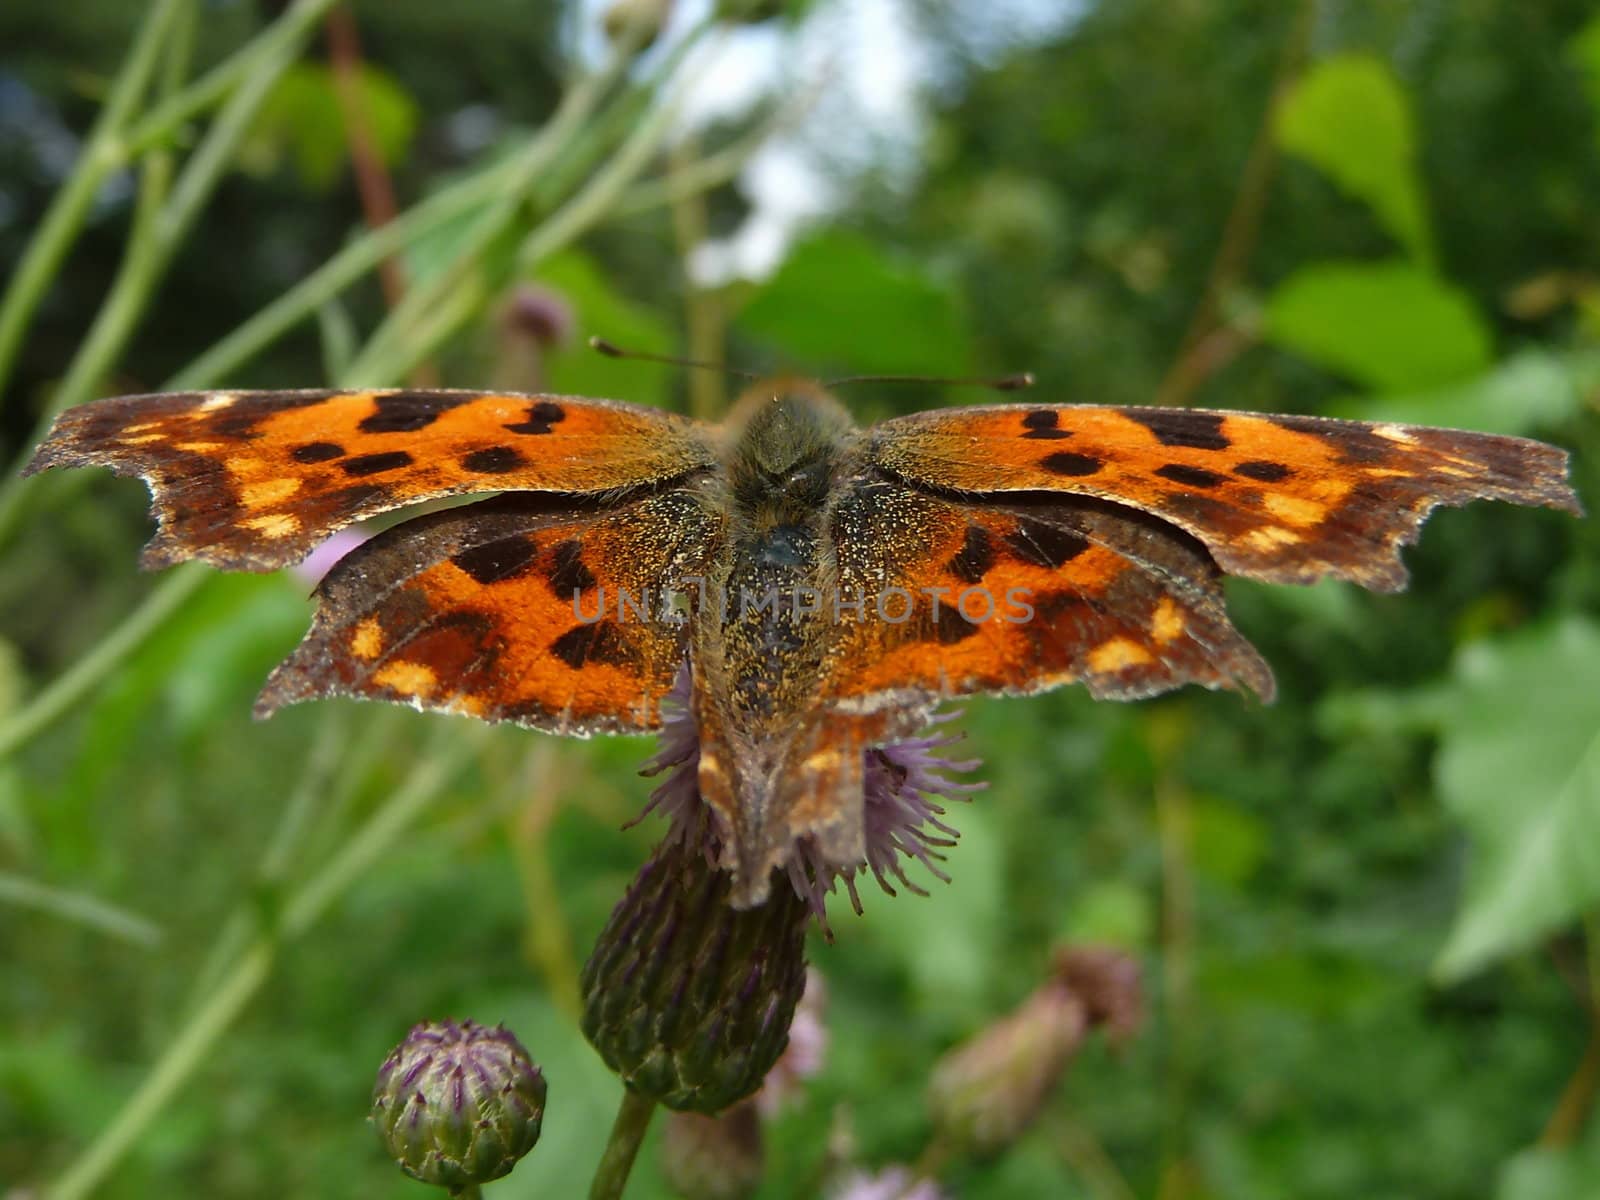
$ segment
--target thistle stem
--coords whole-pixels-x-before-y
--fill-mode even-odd
[[[608,1142],[590,1187],[589,1200],[620,1200],[656,1106],[656,1102],[625,1087]]]

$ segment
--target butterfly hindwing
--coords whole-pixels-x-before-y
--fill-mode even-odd
[[[1482,498],[1582,512],[1566,480],[1566,452],[1526,439],[1416,426],[1183,409],[1008,405],[934,411],[888,420],[870,431],[872,461],[913,485],[988,496],[1019,491],[1066,492],[1125,505],[1161,518],[1200,540],[1225,572],[1277,583],[1306,583],[1329,575],[1388,592],[1404,587],[1406,574],[1398,549],[1412,541],[1431,508]]]
[[[862,482],[843,498],[834,513],[841,593],[866,597],[866,613],[845,609],[837,633],[830,697],[845,709],[865,712],[921,696],[1032,692],[1080,681],[1098,698],[1133,699],[1193,682],[1212,687],[1248,687],[1269,699],[1273,690],[1271,671],[1226,617],[1217,566],[1197,540],[1153,518],[1093,499],[1038,496],[978,504],[929,495],[889,480]]]
[[[270,677],[256,709],[263,716],[288,703],[336,695],[388,700],[570,734],[645,731],[659,725],[659,705],[683,663],[688,629],[680,620],[664,619],[659,605],[666,594],[682,590],[683,577],[701,574],[720,537],[720,519],[690,491],[678,488],[607,508],[573,510],[546,496],[508,495],[413,519],[377,536],[338,563],[318,589],[319,610],[307,639]],[[618,602],[623,593],[637,601],[631,610]]]
[[[297,562],[331,532],[377,513],[438,497],[507,490],[607,496],[684,477],[716,461],[703,435],[691,421],[642,406],[584,398],[438,390],[201,392],[122,397],[81,405],[62,414],[26,471],[62,466],[98,465],[147,479],[161,528],[145,552],[145,565],[162,566],[193,556],[225,568],[265,571]]]

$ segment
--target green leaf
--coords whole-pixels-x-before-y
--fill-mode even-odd
[[[1457,383],[1486,371],[1492,359],[1491,335],[1487,324],[1468,296],[1430,273],[1402,260],[1376,263],[1326,262],[1306,266],[1278,285],[1267,302],[1264,330],[1269,341],[1380,391],[1422,390]]]
[[[1600,900],[1600,688],[1600,624],[1574,617],[1558,624],[1530,629],[1506,639],[1469,645],[1457,655],[1453,687],[1428,699],[1439,712],[1441,744],[1435,768],[1441,799],[1467,829],[1475,849],[1465,902],[1434,971],[1444,980],[1456,980],[1564,925]]]
[[[536,274],[537,285],[557,292],[573,311],[577,335],[570,345],[550,352],[545,363],[548,387],[555,392],[622,399],[643,403],[663,403],[668,399],[670,384],[682,373],[677,367],[608,358],[587,347],[588,336],[596,334],[631,350],[671,355],[677,348],[672,330],[650,306],[637,304],[617,291],[592,257],[571,249],[544,262]]]
[[[336,183],[349,155],[348,131],[332,71],[324,65],[298,64],[286,70],[262,106],[250,135],[240,150],[240,163],[245,169],[264,174],[276,168],[284,155],[289,156],[302,180],[313,189],[326,190]],[[357,94],[365,124],[378,157],[388,167],[402,160],[410,145],[418,120],[417,104],[387,72],[363,63],[357,76]]]
[[[802,369],[813,369],[827,362],[863,372],[959,375],[970,372],[971,344],[964,314],[955,291],[916,265],[889,257],[857,234],[833,231],[814,236],[796,247],[782,267],[741,312],[736,323],[744,333],[774,343]]]
[[[1330,414],[1367,420],[1431,424],[1522,436],[1562,424],[1578,416],[1600,382],[1600,351],[1553,352],[1533,347],[1514,355],[1488,373],[1470,381],[1448,387],[1391,395],[1352,397],[1330,407]]]
[[[1420,262],[1432,261],[1431,236],[1417,167],[1415,121],[1407,93],[1385,62],[1366,54],[1344,54],[1325,59],[1307,71],[1286,96],[1277,113],[1275,131],[1281,148],[1315,166],[1346,192],[1368,204],[1381,224]]]
[[[1501,1170],[1495,1200],[1573,1200],[1600,1195],[1600,1121],[1591,1121],[1591,1129],[1583,1144],[1563,1148],[1537,1147],[1526,1150],[1510,1159]]]

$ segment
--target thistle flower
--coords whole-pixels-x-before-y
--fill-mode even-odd
[[[453,1193],[505,1176],[538,1141],[547,1092],[545,1080],[524,1047],[502,1026],[490,1029],[469,1020],[418,1024],[388,1056],[376,1077],[370,1113],[384,1147],[408,1175],[423,1182],[443,1186]]]
[[[662,1139],[662,1172],[670,1187],[690,1200],[748,1200],[759,1190],[766,1165],[760,1118],[753,1102],[742,1102],[715,1116],[689,1112],[670,1112],[664,1127]]]
[[[784,1050],[794,1010],[805,985],[804,940],[806,909],[796,897],[780,889],[765,904],[740,911],[729,904],[730,878],[725,872],[706,869],[700,848],[671,837],[657,847],[614,910],[582,972],[583,1030],[606,1063],[630,1088],[673,1109],[714,1114],[753,1094]]]
[[[942,752],[961,741],[961,735],[936,730],[961,714],[952,711],[932,717],[929,733],[866,751],[863,814],[867,855],[862,863],[843,868],[826,862],[810,838],[799,841],[785,869],[793,889],[826,929],[826,899],[842,883],[858,916],[863,910],[856,877],[869,872],[888,896],[897,895],[893,880],[918,895],[928,893],[905,872],[907,864],[914,861],[944,883],[950,878],[942,868],[946,850],[955,845],[960,833],[945,821],[948,802],[963,800],[988,785],[981,782],[962,782],[949,777],[976,770],[978,759],[951,759]],[[699,738],[690,703],[693,688],[687,663],[662,704],[663,717],[657,752],[640,768],[643,775],[666,775],[637,820],[653,812],[669,821],[665,842],[697,849],[710,867],[718,861],[719,842],[713,814],[701,799],[698,783]]]

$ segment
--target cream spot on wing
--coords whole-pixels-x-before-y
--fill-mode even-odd
[[[292,478],[283,478],[249,484],[242,487],[239,494],[240,502],[246,507],[250,508],[267,506],[287,499],[301,489],[302,481]]]
[[[121,444],[130,445],[138,445],[163,441],[165,435],[157,433],[158,434],[147,434],[133,437],[123,436],[118,439]]]
[[[160,428],[160,422],[152,421],[147,421],[131,424],[125,427],[124,433],[141,433],[148,430]]]
[[[1275,516],[1292,525],[1304,527],[1316,524],[1324,518],[1327,512],[1327,506],[1319,502],[1281,493],[1268,491],[1263,496],[1262,505]]]
[[[292,514],[274,513],[245,519],[239,522],[241,527],[259,532],[266,538],[275,540],[295,535],[300,529],[300,520]]]
[[[237,397],[230,393],[219,392],[208,396],[201,404],[198,411],[203,412],[212,412],[228,408],[236,403]]]
[[[1111,674],[1131,667],[1147,665],[1153,661],[1150,653],[1142,646],[1128,638],[1113,638],[1092,650],[1087,657],[1088,666],[1097,674]]]
[[[1372,426],[1374,434],[1387,440],[1406,445],[1412,444],[1417,440],[1405,427],[1388,423],[1383,423]]]
[[[393,661],[374,673],[372,679],[375,684],[409,696],[425,697],[437,686],[437,677],[432,669],[422,664],[403,661]]]
[[[1246,546],[1262,552],[1269,552],[1301,542],[1303,538],[1296,531],[1278,526],[1264,526],[1244,534],[1241,539]]]
[[[364,660],[371,660],[377,657],[383,647],[383,635],[381,626],[376,617],[367,617],[357,625],[351,638],[350,647],[353,654]]]
[[[1171,597],[1163,597],[1157,606],[1152,616],[1151,628],[1157,640],[1163,643],[1171,642],[1184,632],[1185,624],[1181,611]]]

